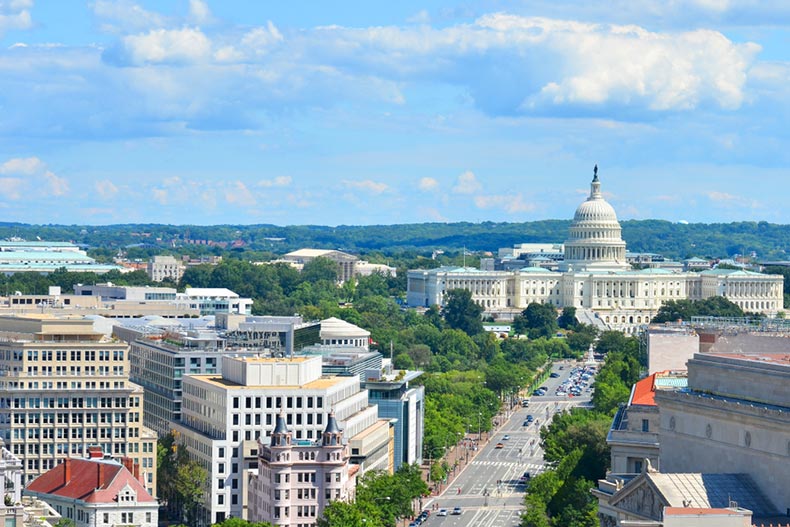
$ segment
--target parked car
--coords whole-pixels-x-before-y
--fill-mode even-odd
[[[444,508],[443,508],[438,511],[437,516],[447,516],[448,514],[448,510]]]
[[[504,444],[501,442],[500,442],[495,445],[496,450],[497,449],[502,449],[504,448]]]
[[[526,421],[531,422],[535,419],[534,418],[532,414],[528,414],[526,418]]]
[[[552,372],[550,375],[551,378],[556,378],[560,377],[560,374],[556,372]]]
[[[511,439],[510,438],[510,436],[506,434],[507,435],[504,435],[502,439],[503,439],[503,441]]]
[[[452,512],[453,515],[460,515],[462,514],[462,510],[461,507],[454,507],[453,511]]]

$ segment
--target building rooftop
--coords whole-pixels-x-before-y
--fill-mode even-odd
[[[324,377],[314,380],[303,385],[243,385],[215,375],[191,375],[190,377],[194,379],[227,389],[254,389],[299,390],[324,390],[340,384],[349,382],[350,379],[354,379],[357,377],[342,377],[340,376]]]
[[[655,392],[659,389],[671,389],[684,388],[688,386],[688,379],[687,372],[681,372],[665,371],[663,372],[657,372],[637,382],[634,386],[632,390],[629,406],[633,405],[656,406],[655,399]]]
[[[788,352],[784,353],[754,353],[750,354],[742,353],[710,353],[704,355],[707,357],[717,357],[725,359],[729,359],[750,361],[758,363],[778,365],[790,367],[790,338],[787,342],[788,348]],[[699,359],[703,357],[695,356],[695,359]]]

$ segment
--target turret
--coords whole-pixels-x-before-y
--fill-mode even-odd
[[[322,435],[322,446],[337,446],[342,445],[342,431],[339,427],[333,411],[330,411],[327,419],[327,425]]]

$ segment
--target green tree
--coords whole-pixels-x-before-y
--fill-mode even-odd
[[[223,521],[218,523],[213,524],[212,527],[272,527],[272,524],[268,522],[252,522],[238,518],[230,517]]]
[[[525,310],[514,318],[513,326],[518,334],[526,334],[532,339],[543,337],[549,337],[555,335],[558,329],[557,320],[557,314],[555,308],[550,305],[537,303],[534,302],[529,304]]]
[[[559,327],[563,329],[572,330],[576,329],[577,325],[579,324],[576,318],[576,307],[568,306],[564,307],[560,316],[557,321]]]
[[[701,300],[685,300],[669,301],[662,305],[652,321],[654,323],[674,322],[678,320],[690,321],[693,316],[741,317],[745,317],[745,312],[737,305],[725,298],[720,296],[715,296]]]
[[[473,336],[483,331],[481,316],[484,309],[474,302],[470,291],[463,289],[453,289],[446,292],[445,305],[442,310],[442,314],[447,324],[450,328],[460,330],[464,332],[468,335]]]
[[[302,280],[306,282],[313,282],[326,281],[334,283],[338,281],[339,273],[340,269],[338,263],[325,257],[317,257],[309,262],[305,263],[302,270]]]
[[[363,507],[357,503],[351,503],[340,501],[331,501],[324,509],[322,515],[316,522],[317,527],[368,527],[373,526],[380,527],[383,525],[380,520],[380,512],[376,507],[373,514],[367,514]]]

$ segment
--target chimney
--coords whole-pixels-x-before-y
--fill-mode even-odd
[[[71,478],[71,461],[68,457],[64,461],[64,485],[68,484]]]
[[[134,469],[133,470],[134,464],[134,463],[132,459],[127,457],[123,457],[121,460],[124,467],[131,473],[133,473]]]
[[[104,487],[105,481],[105,466],[106,464],[102,462],[97,462],[98,468],[98,479],[97,488],[101,489],[102,488]]]
[[[133,468],[133,475],[140,483],[145,484],[143,480],[140,475],[140,467],[139,463],[134,463]]]
[[[92,445],[94,446],[89,446],[88,451],[88,459],[102,459],[104,456],[102,449],[99,445]]]

